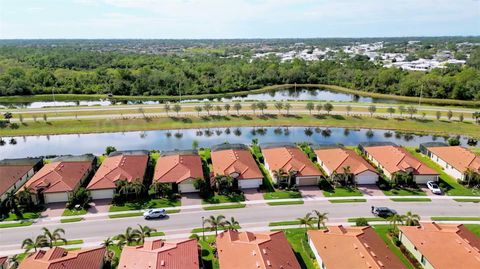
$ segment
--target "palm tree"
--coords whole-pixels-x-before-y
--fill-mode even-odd
[[[351,172],[351,170],[350,166],[346,166],[344,167],[343,168],[343,173],[342,173],[345,184],[348,185],[351,180],[352,178],[353,180],[354,186],[355,184],[354,176]]]
[[[465,180],[466,178],[467,186],[471,186],[471,181],[476,179],[475,178],[478,176],[478,173],[471,168],[469,167],[465,170],[464,175]]]
[[[398,229],[398,225],[404,223],[404,217],[400,215],[396,214],[394,214],[387,219],[392,227],[394,232],[396,233]]]
[[[48,228],[43,227],[42,230],[44,234],[43,234],[47,240],[48,242],[48,246],[51,248],[53,248],[55,242],[59,241],[63,241],[66,245],[67,241],[67,240],[61,236],[65,235],[65,230],[61,228],[59,228],[55,229],[52,233]]]
[[[108,237],[106,237],[108,238],[104,240],[101,244],[103,247],[107,248],[115,244],[114,243],[114,242],[112,238]]]
[[[277,183],[282,183],[286,176],[287,176],[286,172],[283,169],[273,170],[273,175],[277,181]]]
[[[312,225],[315,221],[315,219],[316,218],[312,217],[311,213],[307,213],[303,218],[297,218],[297,219],[299,222],[300,227],[304,227],[305,229],[305,231],[308,227],[312,227]]]
[[[129,182],[125,180],[119,180],[115,182],[115,184],[119,194],[124,194],[126,196],[129,192]]]
[[[312,212],[314,213],[316,222],[317,222],[317,229],[320,229],[321,225],[323,227],[325,227],[326,221],[328,221],[328,216],[327,218],[328,213],[322,213],[317,210],[313,210]]]
[[[288,180],[289,187],[290,186],[292,186],[296,184],[296,177],[295,177],[297,173],[297,171],[291,170],[290,171],[289,170],[287,174]]]
[[[14,255],[9,258],[9,267],[7,268],[12,269],[17,269],[20,263],[20,259],[19,255]]]
[[[34,240],[30,238],[23,240],[21,248],[26,250],[24,251],[27,252],[31,250],[32,248],[36,252],[38,248],[45,247],[49,245],[48,243],[48,239],[43,235],[38,235]]]
[[[114,239],[118,241],[118,244],[120,248],[123,248],[124,245],[130,245],[139,241],[139,231],[136,230],[131,228],[132,227],[128,227],[125,232],[126,233],[120,234],[118,234]]]
[[[410,211],[409,211],[404,215],[401,217],[404,219],[406,227],[407,226],[419,226],[420,216],[416,214],[414,214]]]
[[[30,187],[26,187],[18,193],[18,195],[19,203],[27,206],[28,207],[32,205],[33,203],[32,196],[34,193],[33,189]]]
[[[229,231],[230,230],[237,231],[238,227],[240,226],[238,221],[233,217],[231,217],[230,220],[225,221],[225,225]]]
[[[145,188],[144,184],[138,179],[137,179],[130,183],[129,184],[129,188],[135,195],[138,200],[139,193],[140,195]]]
[[[143,226],[139,224],[138,223],[139,228],[138,230],[139,242],[143,243],[145,239],[145,238],[150,237],[152,232],[156,232],[157,230],[148,226],[147,225]]]
[[[5,203],[6,207],[7,207],[12,210],[16,212],[18,212],[18,206],[19,200],[18,196],[16,196],[15,190],[11,190],[13,191],[7,192]]]
[[[209,229],[215,231],[215,236],[219,235],[218,234],[218,228],[221,227],[219,228],[225,227],[226,223],[225,220],[225,216],[221,215],[215,216],[211,215],[210,217],[204,220],[204,223],[209,225],[210,226]]]

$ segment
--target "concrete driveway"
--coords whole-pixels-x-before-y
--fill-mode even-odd
[[[263,194],[262,192],[258,192],[256,189],[245,189],[244,192],[245,200],[248,201],[263,200]]]
[[[431,190],[425,185],[419,185],[420,189],[425,192],[427,196],[442,196],[440,195],[433,194]],[[443,193],[442,195],[444,195]]]
[[[88,214],[104,213],[108,213],[111,205],[112,199],[101,199],[97,200],[93,200],[93,201],[94,202],[90,203],[90,207],[87,211]]]
[[[199,195],[198,193],[184,193],[186,194],[182,194],[181,201],[181,206],[185,206],[200,205],[202,204],[202,200]],[[183,212],[194,210],[199,210],[197,209],[182,209],[182,213]]]
[[[358,189],[361,191],[364,196],[385,196],[385,194],[374,184],[370,185],[358,185]]]
[[[299,190],[303,198],[309,198],[324,197],[322,189],[321,191],[318,186],[301,186],[300,185]]]
[[[66,203],[62,202],[60,203],[54,203],[46,204],[46,210],[41,213],[41,216],[44,217],[57,217],[62,216],[66,206]]]

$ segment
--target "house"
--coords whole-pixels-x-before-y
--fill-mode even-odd
[[[137,180],[143,182],[148,164],[149,156],[148,151],[116,151],[118,152],[113,152],[103,161],[90,182],[87,187],[87,190],[91,192],[92,199],[112,199],[116,190],[116,181],[126,181],[131,182]]]
[[[384,145],[378,144],[360,144],[359,148],[372,163],[382,170],[386,177],[392,180],[394,175],[399,172],[410,173],[412,174],[414,182],[418,184],[425,184],[429,181],[438,181],[439,174],[434,170],[418,160],[406,150],[400,146],[389,144]]]
[[[55,269],[59,268],[78,269],[99,269],[103,268],[106,249],[105,247],[101,247],[86,249],[67,251],[66,249],[59,247],[54,247],[47,250],[40,250],[27,256],[21,263],[18,269]]]
[[[158,182],[172,184],[172,189],[181,193],[185,193],[198,192],[194,185],[195,180],[200,179],[204,180],[204,177],[201,158],[196,151],[176,151],[172,152],[163,152],[156,164],[153,180],[154,183]]]
[[[238,180],[238,184],[241,189],[257,188],[263,183],[263,175],[254,159],[248,147],[242,144],[220,144],[222,145],[213,146],[212,149],[211,156],[214,176],[221,175],[230,176],[233,178]]]
[[[7,269],[8,267],[8,257],[6,256],[2,256],[4,257],[0,257],[0,269]]]
[[[309,244],[314,254],[321,269],[349,268],[362,269],[401,269],[405,267],[398,257],[389,249],[385,243],[370,226],[364,227],[346,227],[340,226],[329,226],[327,230],[311,230],[307,232]]]
[[[73,156],[69,155],[56,158],[49,163],[44,165],[40,170],[25,183],[23,188],[31,188],[35,193],[33,199],[35,203],[42,203],[67,202],[72,193],[78,189],[85,181],[89,176],[94,168],[93,163],[96,157],[90,154],[86,154],[87,155]]]
[[[374,184],[377,182],[378,178],[375,168],[353,150],[340,147],[321,147],[314,149],[314,151],[317,157],[317,161],[328,176],[332,176],[332,174],[344,174],[346,170],[350,171],[354,175],[356,184]]]
[[[405,247],[422,265],[426,269],[449,269],[453,268],[458,269],[463,269],[480,268],[480,238],[467,229],[464,225],[452,224],[422,223],[420,227],[416,226],[400,226],[399,239]]]
[[[155,269],[199,269],[199,255],[198,251],[197,240],[193,239],[173,241],[166,242],[161,239],[145,241],[142,246],[127,246],[123,248],[118,267],[120,269],[142,269],[146,268]]]
[[[229,230],[218,235],[216,240],[217,250],[220,268],[225,269],[240,269],[251,268],[268,269],[272,268],[295,269],[301,268],[291,247],[282,231],[262,233],[240,232]]]
[[[22,159],[5,159],[0,161],[0,202],[5,200],[8,193],[12,191],[16,192],[20,188],[27,182],[27,180],[33,176],[33,174],[41,168],[43,164],[43,160],[40,158],[24,158]]]
[[[446,173],[456,179],[464,180],[467,170],[469,169],[475,172],[480,173],[480,156],[474,153],[468,149],[460,146],[449,146],[445,144],[441,143],[425,143],[420,145],[420,148],[423,153],[443,168]]]
[[[273,143],[269,144],[265,144],[261,145],[262,153],[264,157],[265,165],[275,183],[279,183],[277,177],[273,176],[276,171],[282,171],[286,173],[294,172],[295,180],[295,184],[298,186],[317,185],[321,175],[321,173],[314,164],[303,151],[293,144],[287,143]]]

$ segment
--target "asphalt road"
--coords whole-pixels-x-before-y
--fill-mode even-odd
[[[35,225],[16,228],[0,229],[0,252],[19,248],[24,238],[31,238],[41,233],[41,227],[52,229],[61,227],[65,229],[67,239],[82,239],[86,242],[99,242],[108,237],[124,232],[127,227],[133,227],[139,224],[153,227],[168,234],[179,233],[187,233],[193,228],[201,227],[202,217],[221,214],[229,218],[233,216],[245,227],[254,225],[267,227],[269,222],[276,221],[293,220],[299,217],[303,217],[306,213],[316,209],[322,212],[328,212],[329,222],[344,222],[348,217],[371,216],[370,212],[371,206],[387,206],[396,210],[401,214],[411,211],[421,216],[424,221],[433,216],[480,216],[480,205],[473,203],[460,203],[445,199],[446,200],[434,200],[430,202],[406,202],[402,203],[385,200],[372,200],[366,203],[353,203],[333,204],[326,201],[309,201],[302,205],[294,205],[282,206],[254,205],[239,209],[208,211],[203,210],[174,214],[167,219],[146,221],[141,217],[133,217],[129,218],[89,220],[73,223],[50,223],[43,225]]]

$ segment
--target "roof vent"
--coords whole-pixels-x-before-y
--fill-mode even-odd
[[[260,268],[260,265],[258,261],[256,263],[256,267],[259,268]]]
[[[385,267],[383,263],[380,261],[378,261],[378,263],[381,267]]]
[[[264,248],[263,250],[262,248],[263,254],[267,255],[265,254],[267,254],[267,250]]]
[[[271,262],[269,261],[271,260],[267,260],[267,264],[270,268],[272,266]]]
[[[165,260],[161,260],[161,266],[165,266]]]
[[[256,253],[253,249],[252,254],[252,256],[256,256]]]

